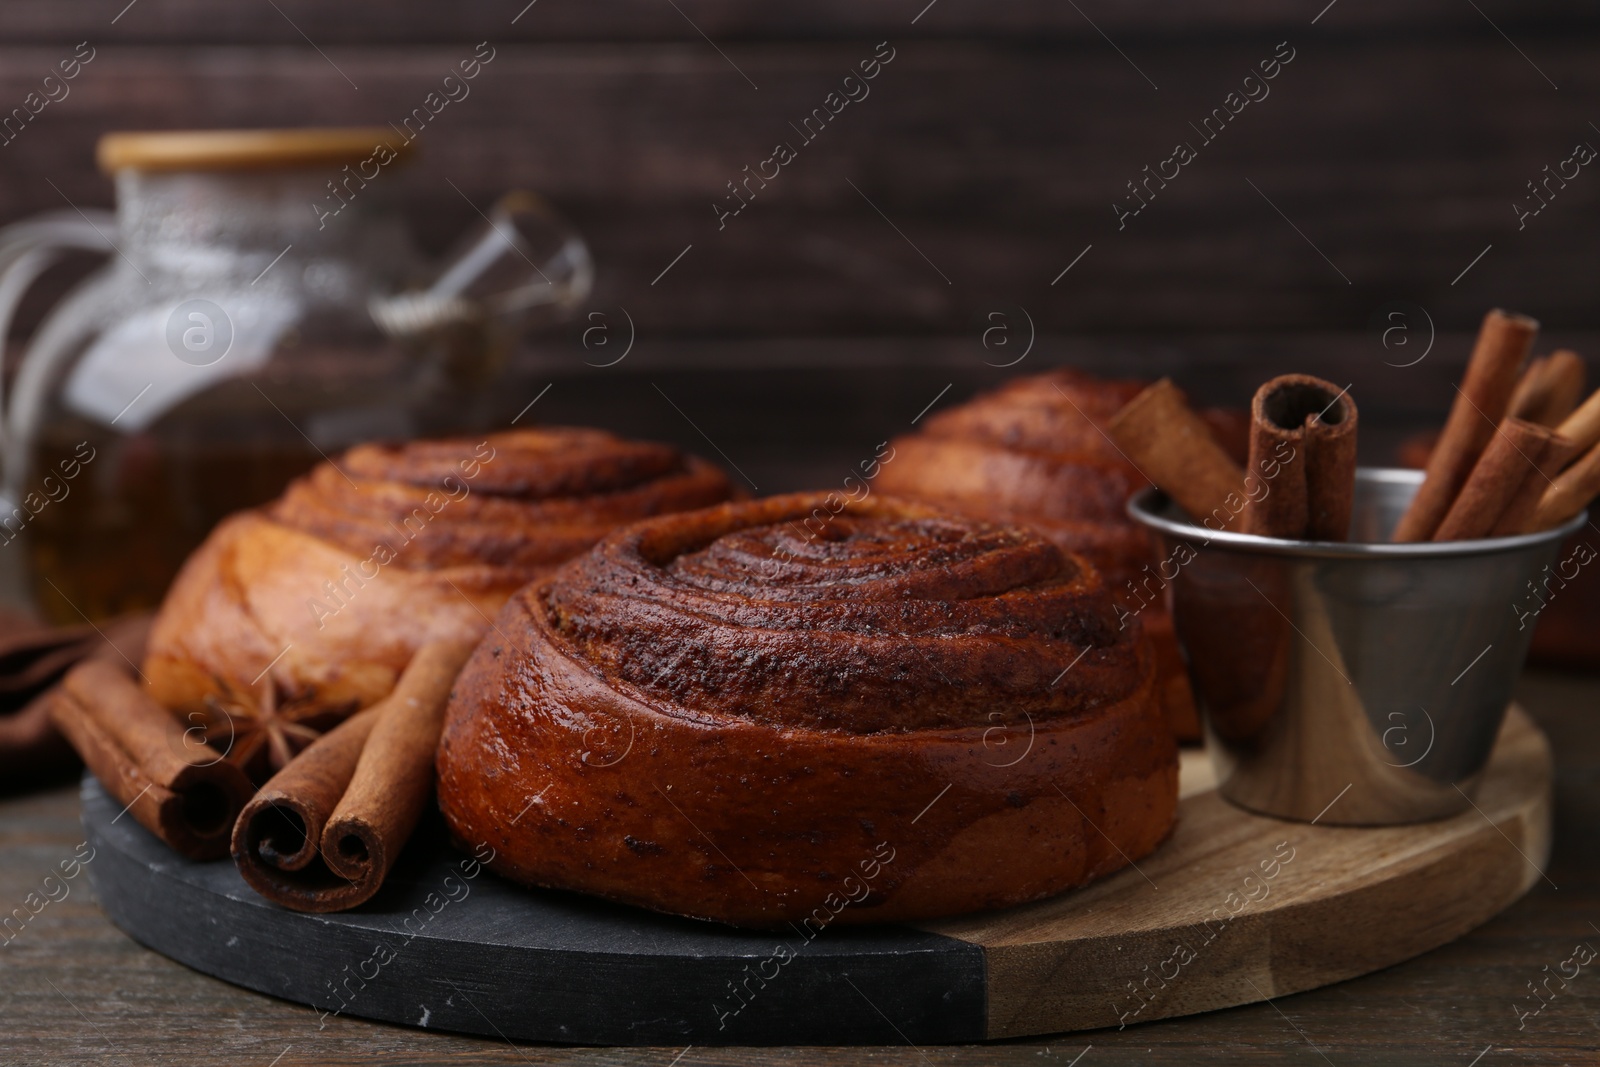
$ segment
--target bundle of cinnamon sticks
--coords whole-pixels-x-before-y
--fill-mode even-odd
[[[1114,416],[1106,430],[1118,446],[1153,483],[1168,493],[1197,523],[1217,532],[1228,530],[1289,539],[1344,540],[1348,534],[1354,498],[1358,412],[1348,392],[1307,374],[1279,375],[1262,385],[1253,398],[1248,466],[1243,470],[1226,454],[1171,380],[1163,379],[1144,390]]]
[[[1539,324],[1530,318],[1496,309],[1487,314],[1447,422],[1427,466],[1425,478],[1393,534],[1397,542],[1438,541],[1518,535],[1556,527],[1577,515],[1600,493],[1600,390],[1583,400],[1584,362],[1566,350],[1528,360]],[[1171,381],[1164,378],[1135,397],[1108,423],[1107,433],[1144,474],[1204,527],[1282,538],[1335,541],[1347,538],[1354,497],[1358,413],[1349,393],[1315,377],[1291,374],[1274,378],[1262,385],[1253,399],[1248,469],[1229,458]]]
[[[263,786],[235,822],[232,840],[233,857],[247,883],[264,897],[297,911],[330,912],[355,907],[375,895],[418,822],[433,785],[435,751],[439,743],[445,708],[453,681],[474,645],[439,641],[419,648],[389,695],[318,739]]]
[[[1395,531],[1394,540],[1404,542],[1457,540],[1527,533],[1557,527],[1582,511],[1600,490],[1600,391],[1579,404],[1584,388],[1584,366],[1578,355],[1565,350],[1528,361],[1539,323],[1528,317],[1493,309],[1486,316],[1445,427],[1427,465],[1424,481]]]
[[[463,642],[436,642],[419,649],[389,695],[312,743],[257,791],[227,752],[208,745],[199,726],[186,726],[147,694],[126,665],[97,656],[74,668],[53,695],[50,712],[55,723],[104,787],[139,823],[179,853],[199,861],[232,855],[246,882],[270,900],[298,911],[327,912],[356,907],[376,894],[416,826],[433,788],[435,755],[451,685],[473,646]]]

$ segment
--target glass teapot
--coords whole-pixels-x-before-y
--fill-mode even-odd
[[[99,142],[99,166],[115,178],[117,213],[71,208],[0,229],[0,338],[29,285],[69,249],[105,253],[109,260],[55,305],[7,376],[0,400],[0,557],[7,595],[29,595],[48,618],[72,623],[156,605],[182,562],[223,515],[272,499],[289,479],[355,441],[465,432],[486,425],[511,349],[528,326],[566,313],[587,298],[594,276],[588,248],[572,227],[534,193],[511,192],[490,208],[443,266],[429,269],[391,208],[393,171],[408,155],[409,142],[390,128],[110,134]]]

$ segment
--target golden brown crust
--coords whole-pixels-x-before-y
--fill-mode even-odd
[[[1108,593],[1095,571],[1030,530],[994,526],[878,496],[814,522],[825,495],[797,494],[638,522],[510,600],[457,682],[439,752],[440,804],[458,840],[493,844],[500,872],[525,883],[577,890],[660,910],[761,927],[801,921],[823,909],[830,923],[906,920],[1016,904],[1084,883],[1152,850],[1169,831],[1176,809],[1176,753],[1154,697],[1151,651],[1137,625],[1120,630]],[[829,898],[859,897],[840,911]]]
[[[186,563],[170,590],[153,628],[145,671],[156,699],[178,710],[206,710],[210,698],[250,691],[264,675],[285,697],[345,710],[368,705],[387,693],[415,650],[428,641],[474,639],[514,590],[588,547],[622,522],[725,500],[732,487],[717,468],[663,445],[625,441],[596,430],[543,428],[465,439],[360,446],[298,480],[275,503],[225,520]]]
[[[1131,582],[1137,589],[1154,573],[1158,558],[1155,540],[1126,516],[1125,501],[1148,482],[1102,430],[1106,423],[1148,383],[1132,380],[1103,380],[1069,368],[1012,380],[993,391],[928,419],[920,433],[894,440],[893,460],[883,464],[875,486],[883,491],[927,501],[987,520],[1031,524],[1064,549],[1084,554],[1104,574],[1108,587],[1142,620],[1156,650],[1158,694],[1173,732],[1184,741],[1200,738],[1199,721],[1170,616],[1163,602],[1148,603],[1149,595],[1125,592]],[[1248,435],[1248,418],[1241,412],[1206,411],[1201,415],[1226,450],[1242,459]]]

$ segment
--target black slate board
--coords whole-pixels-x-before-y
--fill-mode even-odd
[[[702,1044],[927,1044],[983,1040],[986,1027],[985,955],[977,945],[903,927],[828,928],[808,943],[797,933],[753,933],[557,892],[526,890],[479,869],[448,846],[438,816],[425,820],[380,894],[359,910],[322,916],[294,913],[262,900],[244,883],[231,862],[194,863],[181,858],[139,826],[86,774],[82,789],[84,826],[96,856],[88,868],[104,910],[134,940],[206,974],[315,1008],[307,1023],[318,1026],[325,1012],[511,1039],[618,1045]],[[741,1008],[732,986],[747,988]]]

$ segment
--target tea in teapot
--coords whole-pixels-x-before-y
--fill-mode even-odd
[[[490,208],[443,267],[429,269],[391,206],[394,165],[406,159],[410,143],[390,129],[114,133],[101,139],[98,162],[115,180],[118,211],[56,211],[0,230],[0,332],[33,280],[70,249],[104,253],[108,261],[56,305],[25,348],[0,400],[0,549],[28,553],[35,602],[46,617],[72,623],[154,606],[185,558],[223,515],[273,498],[291,478],[356,441],[466,432],[486,425],[512,347],[535,319],[570,310],[588,295],[594,273],[586,245],[569,224],[534,193],[511,192]]]

